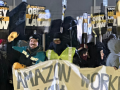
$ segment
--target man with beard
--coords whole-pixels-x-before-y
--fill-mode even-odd
[[[67,44],[62,41],[62,34],[60,33],[55,33],[54,35],[53,42],[51,42],[48,48],[48,49],[53,50],[59,55],[66,49],[67,45]]]
[[[40,62],[46,61],[45,60],[45,53],[41,51],[41,48],[39,44],[40,44],[40,37],[37,33],[37,35],[33,35],[29,37],[29,46],[27,47],[28,46],[24,47],[13,46],[12,48],[17,51],[20,52],[20,56],[17,61],[17,63],[16,61],[13,65],[13,68],[16,69],[22,68],[36,64]]]

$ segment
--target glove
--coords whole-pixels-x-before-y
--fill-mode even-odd
[[[17,62],[13,64],[13,68],[16,69],[21,69],[26,67],[26,66]]]
[[[13,40],[19,36],[19,34],[18,33],[14,31],[13,33],[12,31],[8,37],[8,42],[10,42],[15,41]]]

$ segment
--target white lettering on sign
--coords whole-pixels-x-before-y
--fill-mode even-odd
[[[0,21],[0,29],[7,29],[8,27],[9,21]]]
[[[9,18],[10,17],[6,16],[7,14],[7,10],[9,9],[7,9],[3,7],[3,9],[1,6],[0,13],[0,29],[8,29],[9,22]]]
[[[29,8],[28,10],[28,14],[31,15],[32,15],[32,8]]]
[[[105,27],[106,23],[102,22],[103,23],[98,23],[97,26],[100,27]]]
[[[0,9],[0,17],[2,17],[2,13],[3,11],[3,16],[6,17],[7,11],[8,10]]]
[[[33,8],[33,15],[37,14],[37,9],[35,8]]]
[[[95,16],[97,17],[93,17],[93,21],[100,21],[104,19],[104,16]]]
[[[104,15],[95,15],[97,16],[93,16],[92,19],[92,24],[93,28],[98,28],[107,26],[106,25],[106,20],[104,19]]]
[[[48,26],[49,27],[50,26],[50,22],[48,21],[38,21],[37,19],[33,19],[31,24],[30,22],[29,24],[29,18],[26,18],[26,26]]]
[[[26,21],[26,26],[30,27],[33,26],[38,27],[38,26],[42,27],[40,26],[49,27],[50,26],[50,22],[51,18],[50,20],[50,14],[49,10],[46,11],[44,7],[32,6],[29,5],[27,8]]]
[[[31,25],[32,26],[37,26],[37,20],[35,19],[33,19]]]
[[[99,23],[95,24],[97,25],[93,24],[93,26],[92,24],[93,28],[105,27],[106,26],[106,22],[103,22]]]
[[[29,22],[29,18],[26,18],[26,26],[31,26]]]
[[[28,8],[28,14],[31,15],[38,15],[38,11],[41,9],[38,8]]]
[[[115,10],[115,8],[108,8],[108,10]]]
[[[3,10],[3,14],[5,18],[6,17],[7,11],[8,10]]]

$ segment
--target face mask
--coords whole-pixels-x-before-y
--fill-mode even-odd
[[[84,60],[87,60],[87,56],[82,56],[80,57]]]

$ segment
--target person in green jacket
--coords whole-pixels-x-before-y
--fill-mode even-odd
[[[40,63],[41,62],[45,61],[45,53],[41,51],[41,48],[39,44],[40,42],[40,36],[37,34],[35,35],[30,36],[29,41],[29,46],[27,47],[28,46],[24,47],[20,47],[16,46],[11,47],[15,50],[20,52],[21,54],[19,59],[18,57],[19,61],[18,59],[19,62],[15,62],[13,65],[13,67],[14,69],[25,68],[25,67]]]

